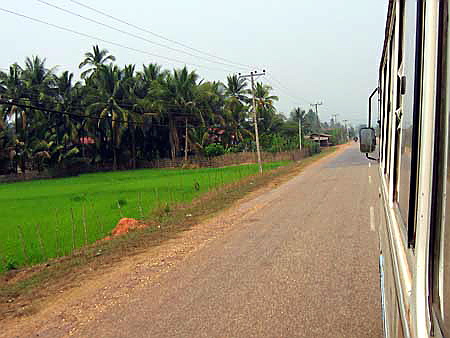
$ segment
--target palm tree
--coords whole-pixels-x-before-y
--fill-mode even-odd
[[[23,99],[24,89],[24,84],[22,78],[23,69],[16,63],[9,67],[9,73],[0,73],[0,80],[1,96],[5,97],[7,100],[11,100],[14,104],[10,105],[6,105],[2,108],[7,112],[4,115],[4,119],[10,119],[14,118],[14,122],[15,130],[14,134],[13,143],[16,145],[15,150],[15,156],[18,156],[19,152],[19,146],[18,148],[19,140],[19,114],[21,114],[20,108],[15,104],[20,104]],[[18,168],[18,162],[16,157],[15,164],[15,169],[17,174]]]
[[[85,58],[79,65],[79,70],[86,66],[90,67],[81,73],[81,78],[86,79],[90,77],[97,70],[103,65],[104,65],[109,61],[113,62],[117,59],[106,49],[100,49],[98,45],[93,45],[93,52],[88,52],[84,54]]]
[[[16,63],[9,67],[9,73],[0,72],[0,96],[18,103],[23,98],[24,92],[24,84],[22,79],[22,75],[23,69]],[[18,128],[18,117],[17,115],[18,107],[14,105],[9,105],[5,107],[8,111],[6,116],[9,118],[15,117],[16,124],[16,128]]]
[[[189,72],[187,68],[185,67],[181,69],[175,69],[173,73],[169,73],[162,82],[156,83],[149,93],[147,100],[151,100],[155,107],[158,107],[168,121],[169,127],[169,140],[171,156],[174,160],[178,151],[180,150],[179,137],[176,125],[176,117],[181,115],[186,116],[192,115],[196,105],[195,101],[198,76],[194,71]]]
[[[55,84],[54,68],[48,70],[45,65],[46,60],[44,57],[43,59],[38,56],[34,56],[30,58],[28,56],[25,60],[25,67],[23,71],[23,78],[27,88],[39,93],[48,93],[48,89]]]
[[[245,78],[241,78],[236,75],[227,76],[226,94],[228,97],[232,97],[242,102],[248,102],[248,98],[246,94],[248,93],[247,86],[247,81]]]
[[[224,107],[224,115],[228,129],[230,130],[229,137],[230,138],[229,143],[232,144],[243,141],[244,137],[248,136],[252,137],[253,135],[249,130],[244,127],[248,116],[247,112],[248,108],[247,103],[249,103],[249,99],[246,94],[249,92],[247,88],[247,80],[240,78],[237,75],[227,76],[226,92],[227,96]]]
[[[125,93],[123,75],[122,71],[116,65],[104,65],[99,68],[95,81],[96,86],[98,89],[97,96],[94,96],[91,104],[87,107],[86,111],[88,115],[94,114],[100,118],[95,124],[97,129],[109,129],[110,133],[110,137],[113,153],[113,170],[117,169],[118,152],[120,145],[122,131],[126,126],[128,115],[128,111],[120,105]]]
[[[48,117],[45,111],[45,107],[52,105],[56,84],[54,72],[54,68],[48,69],[45,65],[46,59],[38,56],[34,56],[25,58],[25,67],[22,73],[22,77],[24,85],[24,95],[27,99],[28,103],[32,103],[36,105],[42,106],[44,110],[21,109],[21,127],[22,139],[25,151],[22,152],[22,170],[25,171],[27,158],[30,156],[29,145],[35,142],[35,138],[42,136],[39,131],[36,125],[48,125]]]
[[[81,101],[80,97],[81,87],[81,83],[77,82],[73,83],[73,73],[69,73],[68,71],[64,71],[60,76],[56,77],[57,94],[55,98],[56,104],[56,110],[60,111],[69,112],[80,114],[81,113],[80,109]],[[53,120],[55,124],[56,134],[56,144],[63,144],[65,151],[69,144],[76,140],[78,136],[76,127],[77,121],[72,117],[68,115],[55,114]],[[84,157],[84,147],[82,152]]]
[[[148,65],[143,65],[142,78],[146,80],[149,83],[153,81],[160,81],[164,79],[168,74],[169,72],[166,70],[162,70],[161,66],[155,63],[151,63]]]
[[[276,109],[274,105],[274,101],[278,101],[278,97],[270,94],[272,87],[268,85],[264,85],[260,83],[257,83],[255,88],[256,110],[257,117],[262,119],[263,131],[267,130],[271,127],[276,111]]]

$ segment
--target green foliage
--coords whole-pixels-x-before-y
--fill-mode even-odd
[[[19,265],[17,261],[13,258],[9,257],[7,257],[5,263],[5,265],[4,270],[9,271],[18,269]],[[0,267],[0,271],[2,270]]]
[[[15,104],[3,103],[0,107],[0,172],[8,172],[17,168],[24,172],[30,169],[62,174],[78,172],[91,167],[121,169],[136,168],[137,164],[155,159],[182,157],[187,150],[188,155],[203,154],[214,157],[222,153],[221,146],[228,152],[255,151],[255,141],[253,115],[253,93],[246,79],[235,75],[228,76],[226,82],[204,80],[197,71],[185,67],[169,71],[155,63],[143,64],[141,69],[132,64],[121,66],[115,63],[115,57],[107,50],[96,45],[83,55],[79,67],[82,71],[82,81],[77,82],[68,70],[57,74],[56,69],[48,66],[45,59],[37,56],[26,58],[23,65],[15,64],[11,65],[8,72],[0,72],[0,94]],[[275,103],[279,100],[270,86],[257,82],[254,89],[257,121],[263,150],[274,152],[295,149],[299,146],[298,125],[301,120],[303,136],[320,130],[326,124],[321,125],[316,113],[311,109],[307,112],[299,107],[294,108],[289,118],[276,111]],[[86,159],[85,164],[72,171],[70,167],[76,163],[77,158]],[[204,149],[211,143],[221,144],[210,148]]]
[[[213,157],[218,156],[225,154],[225,150],[223,146],[220,144],[214,143],[205,147],[204,150],[205,156],[209,157]]]
[[[335,145],[341,144],[347,142],[347,137],[346,132],[344,128],[335,128],[328,131],[331,135],[330,142]]]

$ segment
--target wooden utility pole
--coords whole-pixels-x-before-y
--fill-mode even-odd
[[[250,77],[251,81],[252,91],[253,96],[252,100],[253,110],[253,116],[255,132],[255,136],[257,152],[259,171],[262,175],[263,170],[262,165],[260,149],[259,138],[258,125],[257,110],[255,92],[255,88],[254,77],[257,77],[265,75],[265,71],[264,69],[262,73],[257,73],[257,71],[251,72],[250,74],[246,75],[241,75],[239,72],[239,78],[246,78]]]

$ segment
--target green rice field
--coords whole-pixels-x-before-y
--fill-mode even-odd
[[[42,262],[52,258],[69,254],[74,250],[108,235],[121,217],[146,218],[157,207],[189,202],[204,193],[221,185],[238,181],[247,176],[257,174],[258,168],[256,164],[219,168],[197,169],[149,169],[89,174],[85,174],[75,177],[6,184],[0,184],[0,272],[10,269]],[[286,164],[289,162],[264,163],[265,170],[269,170]]]

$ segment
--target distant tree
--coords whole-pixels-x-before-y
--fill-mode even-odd
[[[318,123],[318,121],[317,114],[311,109],[310,108],[308,112],[305,116],[305,121],[304,126],[305,130],[305,134],[311,134],[309,133],[319,132],[321,128],[320,127]]]

